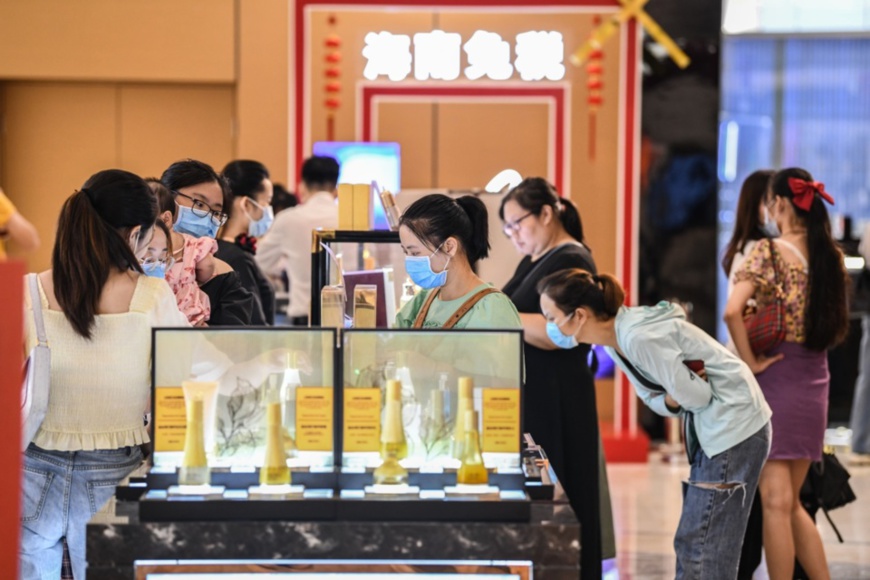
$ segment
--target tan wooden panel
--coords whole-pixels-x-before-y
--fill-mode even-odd
[[[119,109],[120,126],[119,161],[124,168],[144,176],[159,176],[170,163],[183,158],[195,158],[213,165],[218,172],[234,156],[232,130],[234,94],[232,86],[123,85],[120,90]]]
[[[438,104],[437,123],[437,161],[436,186],[444,188],[468,188],[485,186],[490,179],[503,169],[512,168],[526,176],[547,176],[549,108],[546,104],[482,102],[444,103]]]
[[[232,82],[235,77],[235,0],[151,0],[145,1],[89,0],[85,2],[71,2],[67,0],[3,0],[0,4],[0,78],[99,80],[171,80],[187,82]]]
[[[403,189],[425,189],[434,187],[433,168],[433,114],[434,106],[430,103],[417,103],[385,102],[377,106],[377,137],[378,141],[397,142],[401,145],[401,180]]]
[[[288,147],[290,137],[289,120],[289,62],[291,51],[289,44],[291,36],[288,26],[288,11],[292,3],[285,0],[239,0],[239,64],[240,72],[237,84],[237,112],[238,120],[237,153],[239,157],[259,160],[269,168],[273,181],[287,183],[288,175],[292,173],[290,165]],[[296,184],[289,184],[292,191]]]
[[[49,267],[58,214],[63,201],[85,182],[90,175],[100,170],[117,166],[116,147],[117,129],[115,113],[116,88],[107,84],[61,83],[8,83],[5,87],[5,133],[3,137],[3,174],[2,185],[21,213],[38,228],[42,242],[40,249],[28,259],[30,270],[41,270]]]

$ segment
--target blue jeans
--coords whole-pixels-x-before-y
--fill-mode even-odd
[[[75,580],[84,580],[86,565],[85,551],[87,522],[113,495],[117,484],[139,466],[143,456],[138,446],[111,450],[65,452],[44,450],[31,444],[23,455],[22,508],[21,515],[20,580],[56,580],[60,577],[63,551],[62,539],[66,537]]]
[[[757,488],[761,472],[770,448],[771,428],[769,423],[750,438],[711,458],[698,448],[693,456],[689,481],[683,484],[683,508],[674,543],[677,560],[677,579],[732,580],[737,577],[741,549],[754,495]],[[728,485],[728,488],[714,488],[718,485]]]
[[[856,381],[850,419],[850,427],[852,431],[852,438],[851,447],[853,452],[864,454],[870,454],[870,316],[864,316],[862,322],[862,336],[860,349],[859,374]]]

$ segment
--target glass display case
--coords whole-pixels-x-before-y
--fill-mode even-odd
[[[262,520],[319,520],[528,521],[530,509],[521,457],[523,359],[521,330],[394,330],[377,328],[342,330],[313,328],[175,328],[153,330],[152,461],[141,496],[139,514],[142,521]],[[392,502],[388,511],[378,499]]]
[[[196,442],[190,427],[202,430],[202,449],[214,483],[228,483],[227,478],[261,475],[270,452],[272,459],[285,457],[295,479],[305,480],[313,473],[331,474],[335,456],[334,425],[335,329],[279,328],[237,329],[220,328],[183,329],[155,329],[153,336],[153,464],[149,484],[161,481],[172,484],[195,459],[184,450]],[[190,415],[197,398],[202,400],[198,417]]]
[[[353,329],[342,333],[342,402],[341,489],[358,488],[373,479],[372,472],[384,463],[387,445],[397,432],[404,441],[398,461],[409,473],[409,483],[432,489],[455,485],[468,447],[466,440],[469,431],[476,431],[479,449],[490,483],[498,482],[501,489],[521,489],[520,451],[523,366],[521,331],[485,330],[375,330]],[[391,396],[388,387],[392,384],[397,393]]]

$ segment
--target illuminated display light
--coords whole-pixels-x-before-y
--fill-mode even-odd
[[[485,31],[479,29],[463,47],[468,57],[469,66],[465,70],[465,76],[472,81],[485,76],[493,80],[505,80],[511,77],[514,69],[511,63],[511,47],[509,43],[503,40],[499,34]]]
[[[498,81],[511,79],[515,68],[523,81],[562,80],[565,76],[563,35],[553,31],[528,31],[516,36],[516,61],[511,64],[511,45],[496,33],[478,29],[463,46],[461,34],[434,30],[430,32],[414,34],[412,56],[410,36],[394,34],[385,31],[367,33],[362,55],[368,60],[362,75],[370,81],[383,76],[394,82],[403,81],[410,75],[413,67],[414,78],[421,81],[432,80],[452,81],[460,78],[463,49],[467,56],[468,64],[463,73],[468,80],[477,80],[484,77]]]
[[[447,33],[441,30],[435,30],[427,33],[419,33],[414,35],[414,75],[416,79],[421,81],[430,79],[455,81],[460,75],[461,41],[461,35],[456,33]]]
[[[516,38],[516,46],[517,58],[515,65],[523,80],[530,81],[538,81],[545,78],[552,81],[562,80],[565,74],[565,67],[563,63],[564,51],[563,37],[559,32],[535,31],[518,34]]]
[[[374,80],[383,75],[387,76],[391,81],[402,81],[410,74],[412,59],[410,48],[411,38],[407,35],[397,35],[387,32],[374,33],[370,31],[365,38],[366,45],[362,52],[363,55],[368,61],[363,73],[368,80]]]

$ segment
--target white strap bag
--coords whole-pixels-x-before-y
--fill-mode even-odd
[[[21,410],[22,414],[22,451],[26,450],[42,423],[47,413],[50,384],[50,351],[45,331],[41,300],[38,288],[36,274],[29,274],[27,277],[38,342],[30,352],[25,365],[25,376],[22,388]]]

